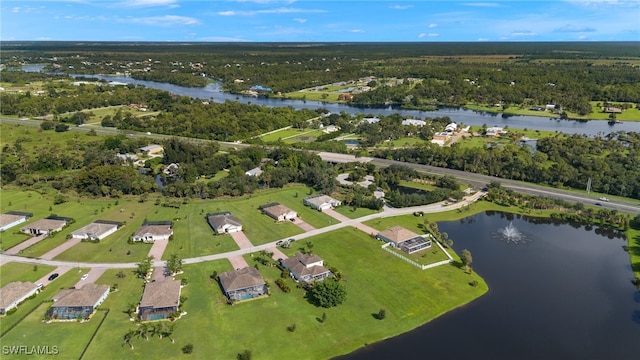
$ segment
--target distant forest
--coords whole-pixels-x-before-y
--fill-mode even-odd
[[[100,74],[124,73],[136,79],[164,82],[185,86],[203,87],[212,79],[221,81],[225,90],[236,94],[247,90],[255,84],[274,89],[265,96],[274,96],[315,86],[356,80],[363,77],[413,79],[395,86],[387,86],[383,83],[372,83],[372,90],[355,95],[351,101],[358,105],[396,104],[409,106],[444,105],[463,105],[470,102],[485,104],[505,103],[526,106],[541,104],[555,104],[564,109],[584,116],[593,110],[588,101],[602,101],[640,103],[640,42],[490,43],[182,43],[178,44],[156,43],[136,43],[2,42],[1,62],[10,67],[25,63],[47,63],[47,70],[65,74]]]

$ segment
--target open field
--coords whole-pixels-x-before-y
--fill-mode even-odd
[[[364,208],[354,208],[350,206],[343,205],[336,208],[334,210],[339,213],[351,219],[355,219],[364,216],[380,212],[375,210]]]
[[[551,118],[559,118],[559,115],[546,111],[541,111],[529,110],[530,107],[520,108],[515,105],[513,105],[504,110],[500,107],[490,106],[478,104],[466,104],[464,108],[471,110],[493,113],[503,113],[509,115],[520,115],[535,116]],[[603,113],[601,107],[596,106],[603,101],[591,101],[592,113],[585,116],[580,115],[576,113],[567,112],[569,119],[593,120],[609,120],[609,113]],[[633,104],[633,108],[625,110],[621,113],[616,115],[616,119],[622,121],[640,121],[640,110]]]

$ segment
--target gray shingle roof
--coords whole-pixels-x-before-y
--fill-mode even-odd
[[[167,278],[161,281],[147,283],[145,286],[140,304],[141,307],[147,307],[162,308],[174,306],[179,306],[181,287],[180,281]]]
[[[226,292],[234,291],[265,284],[265,283],[259,272],[254,267],[246,267],[241,269],[228,272],[220,273],[219,278],[221,283]]]

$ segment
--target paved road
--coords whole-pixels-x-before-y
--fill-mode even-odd
[[[355,219],[348,219],[347,221],[331,225],[294,236],[296,240],[304,239],[349,226],[358,226],[359,223],[378,218],[382,218],[410,214],[420,210],[426,213],[433,213],[457,209],[476,201],[487,193],[481,192],[477,192],[460,202],[448,205],[444,202],[437,203],[421,206],[402,208],[391,208],[385,207],[383,212],[372,214]],[[13,261],[22,263],[47,265],[61,267],[65,266],[70,267],[109,269],[120,269],[137,268],[136,263],[99,263],[71,262],[38,258],[28,258],[14,255],[0,254],[0,260],[2,263]],[[283,238],[270,243],[259,245],[224,253],[196,257],[182,260],[184,264],[191,264],[223,259],[227,259],[265,250],[272,251],[272,248],[276,247],[275,242],[281,240],[287,240]],[[159,266],[166,265],[166,262],[161,262],[155,261],[154,266]]]

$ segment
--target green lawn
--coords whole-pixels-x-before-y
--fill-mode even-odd
[[[183,295],[188,298],[184,306],[187,315],[177,321],[174,334],[175,342],[157,337],[146,340],[139,338],[133,340],[134,350],[123,344],[122,338],[126,331],[135,327],[119,309],[125,308],[130,299],[139,299],[142,290],[126,283],[133,280],[128,276],[124,279],[108,278],[105,282],[117,281],[121,290],[109,297],[105,303],[112,311],[89,348],[86,357],[93,359],[132,358],[172,358],[181,356],[180,348],[188,343],[194,345],[193,359],[209,359],[214,353],[216,358],[231,359],[246,349],[251,350],[256,358],[299,358],[300,354],[305,354],[305,359],[323,359],[350,352],[366,343],[370,343],[408,331],[451,309],[460,306],[487,291],[486,285],[475,275],[469,275],[452,265],[421,271],[379,248],[379,243],[358,230],[347,228],[313,238],[315,253],[323,257],[328,265],[337,267],[343,274],[348,293],[347,301],[343,305],[329,309],[317,308],[304,298],[304,292],[290,280],[286,280],[292,288],[292,293],[283,293],[273,282],[281,276],[277,268],[259,265],[259,271],[270,285],[271,296],[230,306],[226,303],[218,284],[208,277],[214,270],[219,272],[231,270],[230,264],[225,260],[185,266],[183,277],[188,278],[190,284],[183,289]],[[373,317],[383,307],[388,315],[382,322]],[[479,280],[481,284],[476,289],[467,284],[472,280]],[[296,323],[296,332],[287,332],[287,327]],[[321,324],[318,320],[325,312],[327,316],[326,322]],[[402,302],[397,301],[398,292],[404,294]],[[252,265],[251,257],[247,255],[248,262]]]
[[[630,255],[630,259],[631,265],[636,277],[640,277],[640,230],[632,229],[626,230],[626,234],[628,245],[628,250]]]
[[[336,208],[335,207],[335,211],[351,219],[355,219],[364,216],[377,213],[380,211],[366,208],[356,208],[354,211],[354,208],[350,206],[340,206]]]
[[[3,287],[11,282],[18,281],[27,281],[34,282],[46,275],[48,273],[56,268],[52,266],[26,264],[22,263],[11,262],[0,266],[0,287]]]
[[[57,345],[56,336],[59,336],[59,330],[55,330],[51,331],[51,328],[44,328],[45,324],[41,323],[45,313],[50,305],[49,301],[40,307],[41,302],[51,300],[56,293],[61,289],[72,287],[79,280],[80,276],[76,270],[72,269],[66,273],[61,275],[53,282],[41,290],[41,292],[33,299],[29,299],[18,306],[18,310],[14,313],[3,317],[0,323],[0,332],[2,335],[0,341],[4,345],[9,345],[17,343],[24,344],[24,335],[29,333],[29,339],[40,339],[37,337],[33,337],[32,334],[42,334],[52,342],[39,342],[28,345]],[[9,332],[5,334],[8,329],[13,326],[34,309],[36,309],[23,321]],[[27,280],[31,278],[28,274],[24,277],[16,278],[16,280]],[[2,265],[3,268],[10,264]]]

